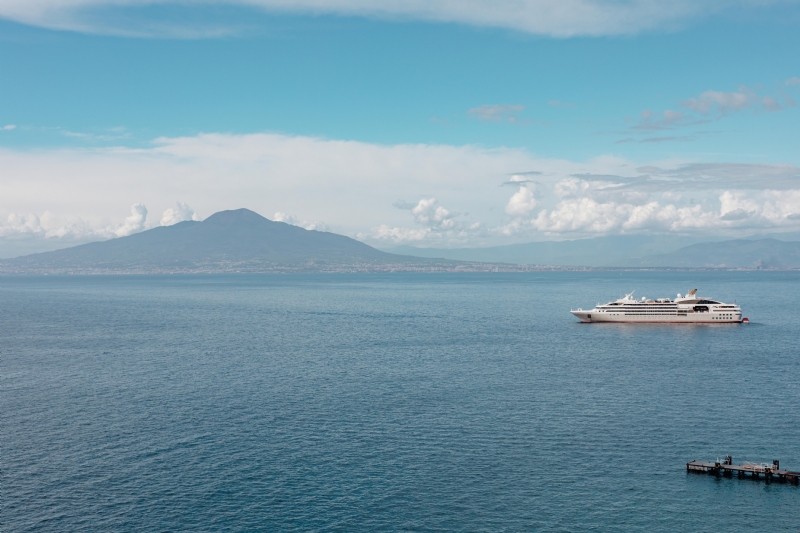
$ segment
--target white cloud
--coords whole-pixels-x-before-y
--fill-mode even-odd
[[[533,192],[528,186],[521,186],[518,191],[510,198],[505,208],[505,212],[510,215],[516,217],[520,217],[528,215],[538,204]]]
[[[674,0],[667,2],[648,0],[630,0],[623,2],[596,0],[419,0],[102,0],[4,0],[0,5],[0,17],[24,23],[52,28],[126,35],[152,36],[156,35],[182,38],[212,37],[227,35],[236,30],[225,26],[179,24],[170,19],[137,18],[135,8],[147,5],[172,4],[183,9],[198,9],[237,5],[272,12],[284,12],[409,19],[437,22],[452,22],[477,26],[506,28],[536,34],[564,37],[583,35],[591,36],[629,34],[666,27],[733,8],[761,7],[766,3],[761,0],[746,0],[733,4],[719,0]],[[198,19],[186,16],[185,20]]]
[[[371,233],[359,233],[357,237],[366,240],[389,241],[399,244],[426,241],[448,244],[461,243],[479,233],[483,227],[480,222],[458,222],[454,219],[459,215],[439,205],[435,198],[423,198],[414,206],[410,210],[416,224],[424,227],[416,228],[393,227],[383,224],[372,229]],[[402,208],[408,204],[396,202],[395,207]]]
[[[715,230],[719,231],[742,229],[756,230],[767,228],[796,228],[800,226],[793,217],[793,213],[800,212],[800,190],[784,191],[768,191],[748,196],[744,192],[726,191],[719,196],[719,210],[698,204],[682,206],[651,201],[638,204],[610,201],[602,201],[589,197],[573,197],[563,200],[550,210],[543,210],[534,218],[524,221],[518,220],[497,229],[504,234],[510,234],[537,231],[553,234],[603,235],[616,233],[657,232],[693,232]]]
[[[0,221],[12,213],[41,213],[46,209],[84,221],[62,231],[68,234],[84,227],[109,237],[148,227],[144,213],[135,212],[131,222],[120,225],[120,205],[130,205],[130,198],[141,199],[154,213],[176,212],[176,196],[203,214],[244,207],[308,228],[327,229],[376,243],[385,241],[434,243],[444,245],[503,244],[553,234],[655,231],[705,231],[716,234],[742,227],[800,227],[790,215],[800,213],[800,204],[790,203],[800,185],[800,169],[792,165],[657,161],[644,165],[612,155],[581,161],[538,158],[523,149],[436,145],[385,145],[274,134],[204,134],[192,137],[159,138],[146,148],[45,149],[33,150],[0,149],[0,166],[3,170]],[[740,201],[752,199],[758,208],[739,205],[721,208],[721,195],[728,190]],[[719,220],[738,207],[755,214],[739,220]],[[31,238],[46,240],[45,230],[37,230]],[[14,219],[13,228],[36,223]],[[412,203],[398,202],[398,197],[422,199]],[[64,219],[46,231],[67,227]],[[783,191],[768,197],[764,191]]]
[[[24,214],[10,213],[0,217],[0,259],[33,253],[43,252],[84,243],[104,237],[97,237],[94,231],[86,222],[74,217],[67,219],[61,219],[46,210],[41,217],[34,213]]]
[[[146,209],[140,204],[134,204],[131,208],[131,215],[121,223],[93,223],[78,216],[60,216],[46,210],[40,217],[35,213],[21,214],[12,212],[0,217],[0,258],[47,251],[85,243],[128,235],[145,229]]]
[[[739,208],[732,210],[725,213],[720,216],[720,220],[731,220],[733,221],[738,220],[742,220],[750,217],[756,212],[752,211],[746,211],[742,208]]]
[[[7,131],[13,130],[16,129],[16,125],[12,124],[7,124],[7,125],[0,127],[0,130]]]
[[[161,226],[168,226],[176,224],[180,222],[193,220],[194,221],[201,220],[193,208],[182,202],[176,202],[175,206],[164,211],[161,218],[160,223]]]
[[[276,212],[273,217],[273,220],[301,227],[307,230],[313,230],[326,232],[330,231],[330,226],[322,222],[311,222],[303,220],[299,220],[296,216],[287,214],[282,212]]]
[[[282,212],[276,212],[273,217],[273,221],[282,222],[293,225],[297,225],[298,221],[296,217]]]
[[[145,228],[147,210],[143,204],[133,204],[131,208],[131,215],[119,224],[97,226],[80,217],[74,216],[60,217],[46,210],[41,217],[34,213],[23,214],[13,213],[8,214],[4,219],[0,217],[0,238],[21,238],[34,236],[49,239],[58,239],[69,241],[107,239],[116,236],[125,236],[141,231]]]
[[[450,213],[447,209],[437,204],[436,198],[430,198],[428,199],[421,199],[415,207],[410,211],[414,216],[415,222],[419,224],[433,229],[442,230],[452,229],[455,227],[454,214]]]
[[[383,224],[374,229],[372,233],[358,234],[359,239],[372,239],[382,241],[389,241],[398,244],[421,242],[425,240],[431,233],[430,228],[418,229],[401,228],[397,227],[392,228],[387,225]]]
[[[800,77],[793,77],[787,80],[786,80],[785,84],[789,86],[800,86]]]
[[[114,230],[114,234],[119,237],[126,236],[139,232],[145,229],[146,220],[148,211],[144,205],[140,203],[138,203],[131,206],[131,215],[125,219],[125,221],[121,226]]]

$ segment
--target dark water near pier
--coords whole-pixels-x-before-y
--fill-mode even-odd
[[[528,274],[97,277],[0,277],[0,444],[2,448],[2,503],[0,527],[3,531],[589,531],[688,531],[799,530],[800,486],[686,474],[685,462],[732,454],[735,462],[781,460],[782,466],[800,471],[800,273],[591,273]],[[637,296],[671,296],[695,287],[705,296],[741,303],[750,325],[687,326],[578,324],[568,311],[637,290]]]

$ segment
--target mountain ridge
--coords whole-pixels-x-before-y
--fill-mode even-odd
[[[377,250],[363,243],[342,235],[305,229],[281,222],[272,221],[248,209],[238,209],[215,213],[203,221],[185,221],[169,226],[159,227],[128,236],[0,261],[6,271],[77,270],[134,271],[171,271],[244,267],[248,269],[267,270],[279,266],[285,267],[311,263],[332,265],[355,264],[390,264],[394,262],[425,262],[417,258],[406,258]]]
[[[394,253],[379,250],[357,240],[338,234],[305,229],[281,222],[272,221],[248,209],[219,211],[202,221],[185,221],[169,226],[153,228],[133,235],[0,261],[0,273],[137,273],[319,271],[498,271],[526,271],[542,269],[627,268],[800,268],[800,242],[766,238],[762,239],[748,238],[714,242],[695,242],[696,238],[680,236],[615,236],[569,241],[547,241],[480,249],[459,249],[451,250],[396,247]]]
[[[341,272],[434,271],[486,271],[499,269],[498,265],[404,256],[381,251],[354,239],[333,233],[306,229],[285,223],[269,220],[247,208],[217,212],[202,221],[186,221],[168,226],[158,227],[128,236],[9,259],[0,260],[0,274],[117,274],[192,273]],[[531,269],[511,265],[503,268],[507,271],[522,271]]]
[[[547,241],[483,248],[442,249],[399,246],[384,251],[422,257],[469,261],[504,262],[522,265],[530,264],[601,268],[639,267],[644,268],[800,268],[800,241],[788,241],[767,237],[750,236],[740,239],[701,240],[693,237],[671,236],[660,237],[650,236],[610,236],[568,241]]]
[[[757,239],[737,239],[712,243],[705,242],[684,247],[670,253],[647,257],[636,261],[636,266],[646,267],[653,266],[708,268],[752,268],[771,269],[800,268],[800,241],[781,241],[773,238]]]

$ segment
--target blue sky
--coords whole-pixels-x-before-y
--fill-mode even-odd
[[[532,0],[515,12],[513,2],[401,2],[316,1],[314,10],[294,8],[276,0],[208,4],[88,0],[6,0],[0,8],[0,255],[116,236],[226,208],[249,207],[275,219],[348,234],[377,245],[471,246],[640,232],[730,234],[797,230],[800,223],[800,31],[800,2],[742,3],[730,9],[717,2],[676,3],[665,11],[646,1],[614,2],[575,1],[562,13],[551,0]]]

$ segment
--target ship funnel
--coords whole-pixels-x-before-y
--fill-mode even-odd
[[[692,289],[688,295],[686,295],[690,297],[693,296],[697,293],[697,289]]]

